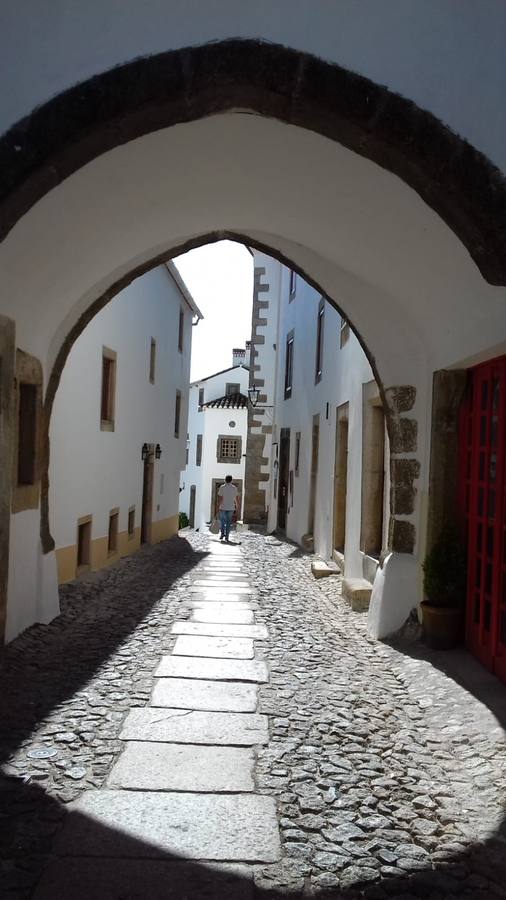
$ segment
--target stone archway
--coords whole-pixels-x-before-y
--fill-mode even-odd
[[[394,173],[411,186],[459,237],[489,284],[506,284],[506,181],[486,157],[440,122],[434,115],[366,78],[303,52],[259,41],[233,39],[145,57],[100,74],[50,100],[12,128],[0,140],[1,175],[0,180],[1,239],[38,199],[96,156],[146,133],[231,110],[246,110],[317,132]]]

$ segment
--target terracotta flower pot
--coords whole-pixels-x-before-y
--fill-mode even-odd
[[[464,610],[460,608],[442,607],[432,605],[425,601],[421,603],[424,634],[428,646],[434,649],[450,649],[458,645],[463,640],[464,622]]]

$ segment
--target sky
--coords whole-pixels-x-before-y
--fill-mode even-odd
[[[232,365],[232,348],[244,346],[246,341],[250,339],[253,286],[253,256],[244,246],[230,241],[222,241],[187,252],[173,260],[204,317],[193,330],[191,369],[191,382],[196,381]]]

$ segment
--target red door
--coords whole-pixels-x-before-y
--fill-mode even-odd
[[[467,644],[471,650],[485,666],[506,681],[506,483],[506,356],[472,369],[468,394],[463,407],[462,426],[461,494],[466,514],[468,541],[468,588],[466,626]]]

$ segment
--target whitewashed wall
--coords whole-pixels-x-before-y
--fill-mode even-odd
[[[286,531],[287,537],[299,543],[308,530],[313,416],[319,414],[319,449],[315,512],[314,544],[316,554],[330,560],[333,549],[334,486],[336,419],[337,407],[349,403],[348,464],[345,558],[347,577],[363,577],[363,554],[360,547],[362,491],[362,439],[363,385],[373,381],[373,372],[353,331],[344,346],[340,348],[341,317],[329,304],[325,305],[323,368],[321,380],[315,384],[317,324],[318,307],[321,296],[301,278],[297,276],[295,297],[289,301],[289,270],[272,259],[268,270],[278,267],[280,277],[272,282],[279,288],[279,314],[272,313],[272,319],[277,321],[277,361],[274,421],[275,430],[274,441],[279,441],[280,428],[290,428],[290,470],[295,469],[295,434],[301,432],[299,475],[294,475],[293,505],[289,506]],[[286,335],[294,328],[293,388],[291,398],[284,400],[285,356]],[[277,524],[277,499],[273,495],[276,452],[274,447],[270,454],[269,511],[268,528],[274,530]],[[264,348],[270,344],[266,337]],[[259,264],[255,253],[255,265]]]
[[[69,355],[55,399],[50,430],[50,470],[49,521],[57,550],[76,544],[77,518],[93,515],[92,541],[108,534],[109,510],[119,506],[119,532],[127,531],[128,507],[135,505],[136,527],[140,526],[143,478],[141,451],[143,442],[161,443],[162,457],[156,462],[153,495],[153,522],[160,522],[178,514],[179,476],[185,462],[190,358],[192,331],[192,313],[165,266],[161,266],[135,281],[115,298],[95,317],[76,342]],[[58,611],[55,555],[42,556],[38,537],[39,509],[12,515],[10,551],[7,635],[8,641],[35,621],[48,622]],[[114,432],[100,431],[100,413],[103,345],[117,352]],[[174,437],[175,399],[177,388],[182,394],[180,438]],[[155,384],[149,382],[150,345],[152,336],[156,341]],[[185,309],[184,345],[182,354],[178,349],[179,310]]]
[[[180,510],[188,515],[190,510],[190,485],[196,485],[195,528],[202,528],[209,521],[211,514],[212,480],[216,478],[224,481],[226,475],[231,474],[234,479],[244,479],[247,427],[247,409],[204,409],[199,411],[199,389],[204,388],[204,403],[224,396],[227,383],[240,383],[240,392],[247,396],[249,372],[245,366],[236,366],[192,384],[190,389],[188,429],[190,443],[188,464],[181,475],[181,480],[184,488],[180,495]],[[240,464],[217,463],[217,445],[218,435],[242,436],[242,456]],[[198,434],[202,434],[202,459],[200,467],[196,465],[196,446]],[[229,425],[232,421],[236,423],[234,428]]]

